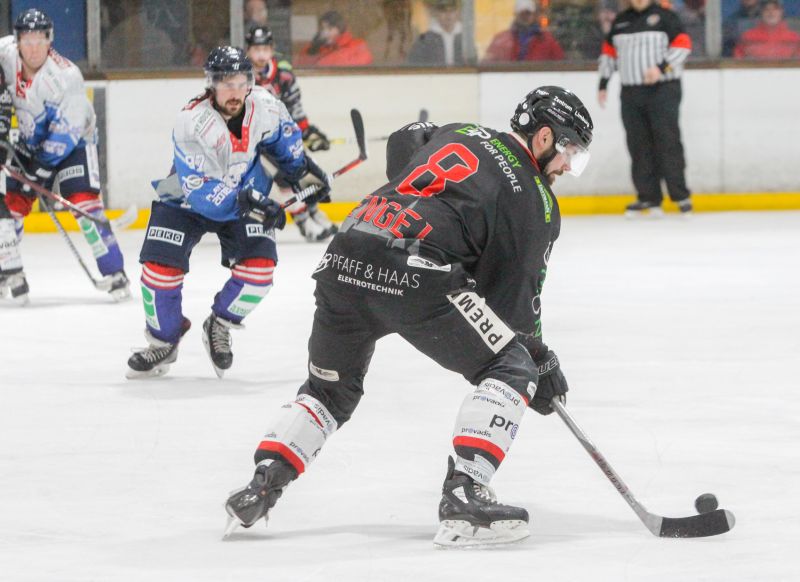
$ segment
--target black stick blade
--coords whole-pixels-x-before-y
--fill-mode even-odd
[[[664,517],[661,526],[659,536],[671,538],[686,538],[707,537],[722,534],[731,530],[735,524],[735,517],[730,511],[719,509],[714,511],[682,518],[672,518]]]
[[[424,108],[420,110],[418,117],[418,121],[421,122],[427,122],[429,118],[429,114],[428,110]]]
[[[351,117],[359,150],[359,159],[366,160],[367,156],[365,134],[363,119],[359,111],[355,108],[351,110]]]

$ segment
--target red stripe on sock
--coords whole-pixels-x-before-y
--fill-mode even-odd
[[[300,458],[285,445],[279,442],[271,441],[262,441],[259,445],[258,449],[277,453],[280,455],[295,468],[299,475],[304,472],[305,466]]]
[[[505,454],[498,446],[488,441],[473,437],[460,436],[453,439],[453,445],[456,447],[460,446],[480,449],[492,455],[497,461],[499,463],[503,461]]]
[[[297,404],[304,408],[313,418],[321,428],[324,428],[323,424],[315,413],[307,406],[303,404],[298,402]]]

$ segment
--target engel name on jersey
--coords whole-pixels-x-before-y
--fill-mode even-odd
[[[96,119],[94,109],[86,94],[83,76],[76,65],[52,49],[44,64],[30,83],[22,79],[22,67],[17,44],[13,36],[7,36],[0,39],[0,62],[7,80],[18,120],[21,140],[44,166],[55,167],[77,147],[96,142]]]
[[[365,199],[350,214],[327,250],[331,260],[319,266],[313,277],[319,281],[342,285],[355,292],[387,294],[386,285],[404,292],[391,294],[405,298],[418,289],[431,294],[442,284],[462,285],[469,278],[475,281],[475,290],[512,329],[538,338],[541,333],[540,298],[552,245],[560,233],[560,215],[556,200],[526,145],[517,136],[472,124],[446,124],[434,131],[426,123],[394,133],[387,146],[388,157],[404,148],[395,145],[394,136],[424,132],[426,145],[419,147],[397,175]],[[456,287],[438,291],[455,292]]]
[[[173,134],[174,153],[172,173],[166,178],[152,183],[162,202],[187,208],[212,220],[223,221],[236,220],[238,216],[237,195],[243,188],[252,188],[265,194],[269,193],[273,180],[261,165],[260,154],[264,154],[280,169],[290,175],[295,175],[303,168],[305,160],[301,132],[281,102],[261,87],[255,87],[246,98],[240,139],[229,130],[225,120],[215,108],[211,96],[193,100],[179,113]]]

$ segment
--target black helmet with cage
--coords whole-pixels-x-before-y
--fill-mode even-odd
[[[207,88],[213,89],[214,85],[226,78],[235,75],[242,74],[246,76],[250,87],[252,87],[254,80],[253,65],[246,55],[241,49],[230,46],[221,46],[212,50],[209,54],[205,63],[204,68]]]
[[[511,128],[529,139],[542,127],[548,127],[553,131],[556,152],[569,153],[571,169],[570,174],[580,175],[588,162],[589,157],[588,150],[592,140],[594,127],[590,114],[580,99],[570,91],[558,86],[542,86],[530,92],[517,107],[511,119]]]

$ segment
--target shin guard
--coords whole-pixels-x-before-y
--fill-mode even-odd
[[[74,215],[87,242],[90,246],[100,272],[104,276],[112,274],[123,270],[124,262],[117,240],[109,227],[101,225],[77,214]],[[104,218],[104,208],[103,203],[98,194],[80,192],[70,196],[70,201],[82,210],[95,217]]]
[[[298,474],[302,474],[310,463],[316,458],[327,438],[334,433],[338,426],[336,421],[323,404],[313,397],[306,394],[300,394],[295,401],[283,406],[273,420],[267,433],[262,440],[255,454],[255,460],[257,464],[266,459],[281,459],[293,466]]]
[[[11,218],[0,218],[0,273],[14,273],[22,271],[22,261],[19,249],[19,237],[16,231],[15,219]]]
[[[182,306],[182,289],[184,273],[181,269],[150,262],[146,262],[142,265],[141,288],[147,328],[148,332],[155,338],[164,342],[175,343],[180,339],[183,321]]]
[[[216,296],[212,308],[213,313],[218,317],[236,324],[240,324],[245,316],[252,312],[259,303],[271,290],[275,264],[274,260],[263,258],[249,258],[241,261],[233,267],[231,276],[222,289]]]
[[[457,455],[455,469],[468,475],[481,484],[488,485],[496,470],[504,458],[515,437],[521,420],[527,407],[527,400],[507,384],[498,380],[487,378],[478,385],[473,393],[467,395],[458,413],[453,435],[453,444]]]

